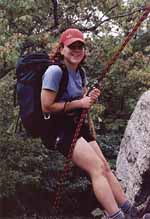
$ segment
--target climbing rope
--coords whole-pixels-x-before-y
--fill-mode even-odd
[[[64,166],[64,170],[60,178],[59,185],[57,190],[53,207],[54,208],[56,213],[58,212],[59,207],[61,199],[61,194],[63,191],[63,184],[71,168],[70,162],[72,158],[74,148],[79,135],[80,131],[88,110],[84,109],[81,114],[76,128],[72,142],[70,148],[66,161]],[[97,80],[97,81],[94,85],[94,87],[100,87],[100,84],[103,79],[108,71],[109,71],[111,67],[116,61],[119,56],[130,40],[137,31],[140,26],[144,20],[145,20],[150,12],[150,5],[148,6],[146,6],[143,14],[140,18],[137,23],[133,28],[132,30],[127,36],[124,40],[117,52],[116,52],[107,64],[105,68],[101,71],[100,76]]]

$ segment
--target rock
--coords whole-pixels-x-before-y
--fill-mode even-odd
[[[131,116],[130,120],[129,120],[126,128],[125,133],[120,146],[120,150],[118,154],[116,166],[116,173],[118,178],[121,182],[126,192],[127,196],[131,201],[137,205],[139,205],[146,200],[147,197],[150,196],[150,186],[149,188],[150,182],[150,91],[147,91],[142,95],[137,104],[134,111]]]

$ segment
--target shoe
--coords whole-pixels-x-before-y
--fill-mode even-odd
[[[133,206],[127,211],[129,212],[125,213],[125,218],[128,219],[150,219],[150,213],[145,213],[145,214],[140,211],[134,206]]]
[[[125,214],[125,218],[128,219],[141,219],[141,215],[139,213],[138,209],[134,206],[132,206],[128,211],[127,213],[123,213]]]
[[[143,219],[150,219],[150,213],[147,213],[143,215]]]

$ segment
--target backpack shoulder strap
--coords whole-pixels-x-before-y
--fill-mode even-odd
[[[82,87],[86,86],[85,85],[85,76],[86,78],[85,74],[86,76],[85,69],[83,67],[79,67],[79,70],[82,81]]]
[[[58,93],[56,98],[58,101],[59,97],[60,99],[61,97],[65,91],[67,87],[68,81],[69,80],[67,68],[66,69],[65,65],[62,64],[58,66],[62,69],[62,75],[61,79]]]

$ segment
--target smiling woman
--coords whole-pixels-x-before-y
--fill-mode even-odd
[[[82,63],[85,57],[85,51],[84,47],[85,41],[82,33],[77,29],[71,28],[63,32],[60,38],[58,48],[56,52],[53,57],[54,61],[61,64],[59,65],[53,65],[48,68],[43,77],[43,82],[42,87],[41,98],[42,108],[44,113],[51,113],[51,118],[55,120],[53,130],[55,129],[53,136],[58,139],[57,144],[57,149],[63,153],[66,156],[69,150],[69,149],[76,125],[75,120],[77,121],[80,113],[81,109],[85,108],[88,109],[96,100],[100,93],[99,89],[95,89],[90,93],[92,94],[90,97],[84,96],[86,91],[86,77],[81,67],[81,63]],[[59,90],[59,84],[60,86],[62,76],[64,71],[68,74],[68,83],[65,91],[62,93],[60,98],[58,99],[57,95]],[[84,135],[85,138],[89,141],[93,141],[94,137],[90,133],[89,126],[85,123],[81,131],[80,136]],[[60,124],[58,128],[57,122]]]
[[[77,123],[79,119],[81,110],[84,109],[89,109],[95,102],[100,94],[100,90],[94,87],[87,97],[86,94],[86,79],[84,74],[84,80],[81,74],[82,69],[81,65],[85,57],[85,41],[81,30],[70,28],[63,32],[60,38],[58,47],[53,57],[56,62],[60,64],[50,66],[46,71],[43,77],[41,96],[41,101],[43,113],[50,114],[50,118],[52,126],[51,129],[51,136],[53,136],[53,143],[55,144],[55,148],[65,156],[67,156],[75,131]],[[93,190],[97,199],[104,209],[109,218],[116,219],[137,219],[139,218],[137,209],[128,201],[117,179],[111,170],[100,148],[95,139],[90,132],[89,125],[84,121],[79,134],[72,156],[72,161],[79,167],[88,173],[91,179]],[[59,87],[61,83],[61,79],[64,69],[65,69],[68,76],[68,83],[65,91],[58,97]],[[48,148],[52,140],[44,142]],[[47,128],[47,136],[50,138],[48,126]]]
[[[78,65],[78,63],[79,63],[83,60],[85,53],[84,48],[84,44],[78,41],[75,42],[71,44],[72,45],[66,46],[64,44],[64,46],[61,51],[61,53],[65,58],[65,60],[63,61],[68,62],[68,64],[70,63],[74,69],[76,69]]]
[[[83,35],[81,32],[74,29],[68,29],[61,35],[60,40],[60,44],[62,45],[61,52],[61,53],[64,57],[64,62],[67,62],[64,64],[69,65],[71,69],[72,67],[75,71],[76,70],[79,64],[83,60],[85,55],[85,51],[84,49],[85,43]]]

